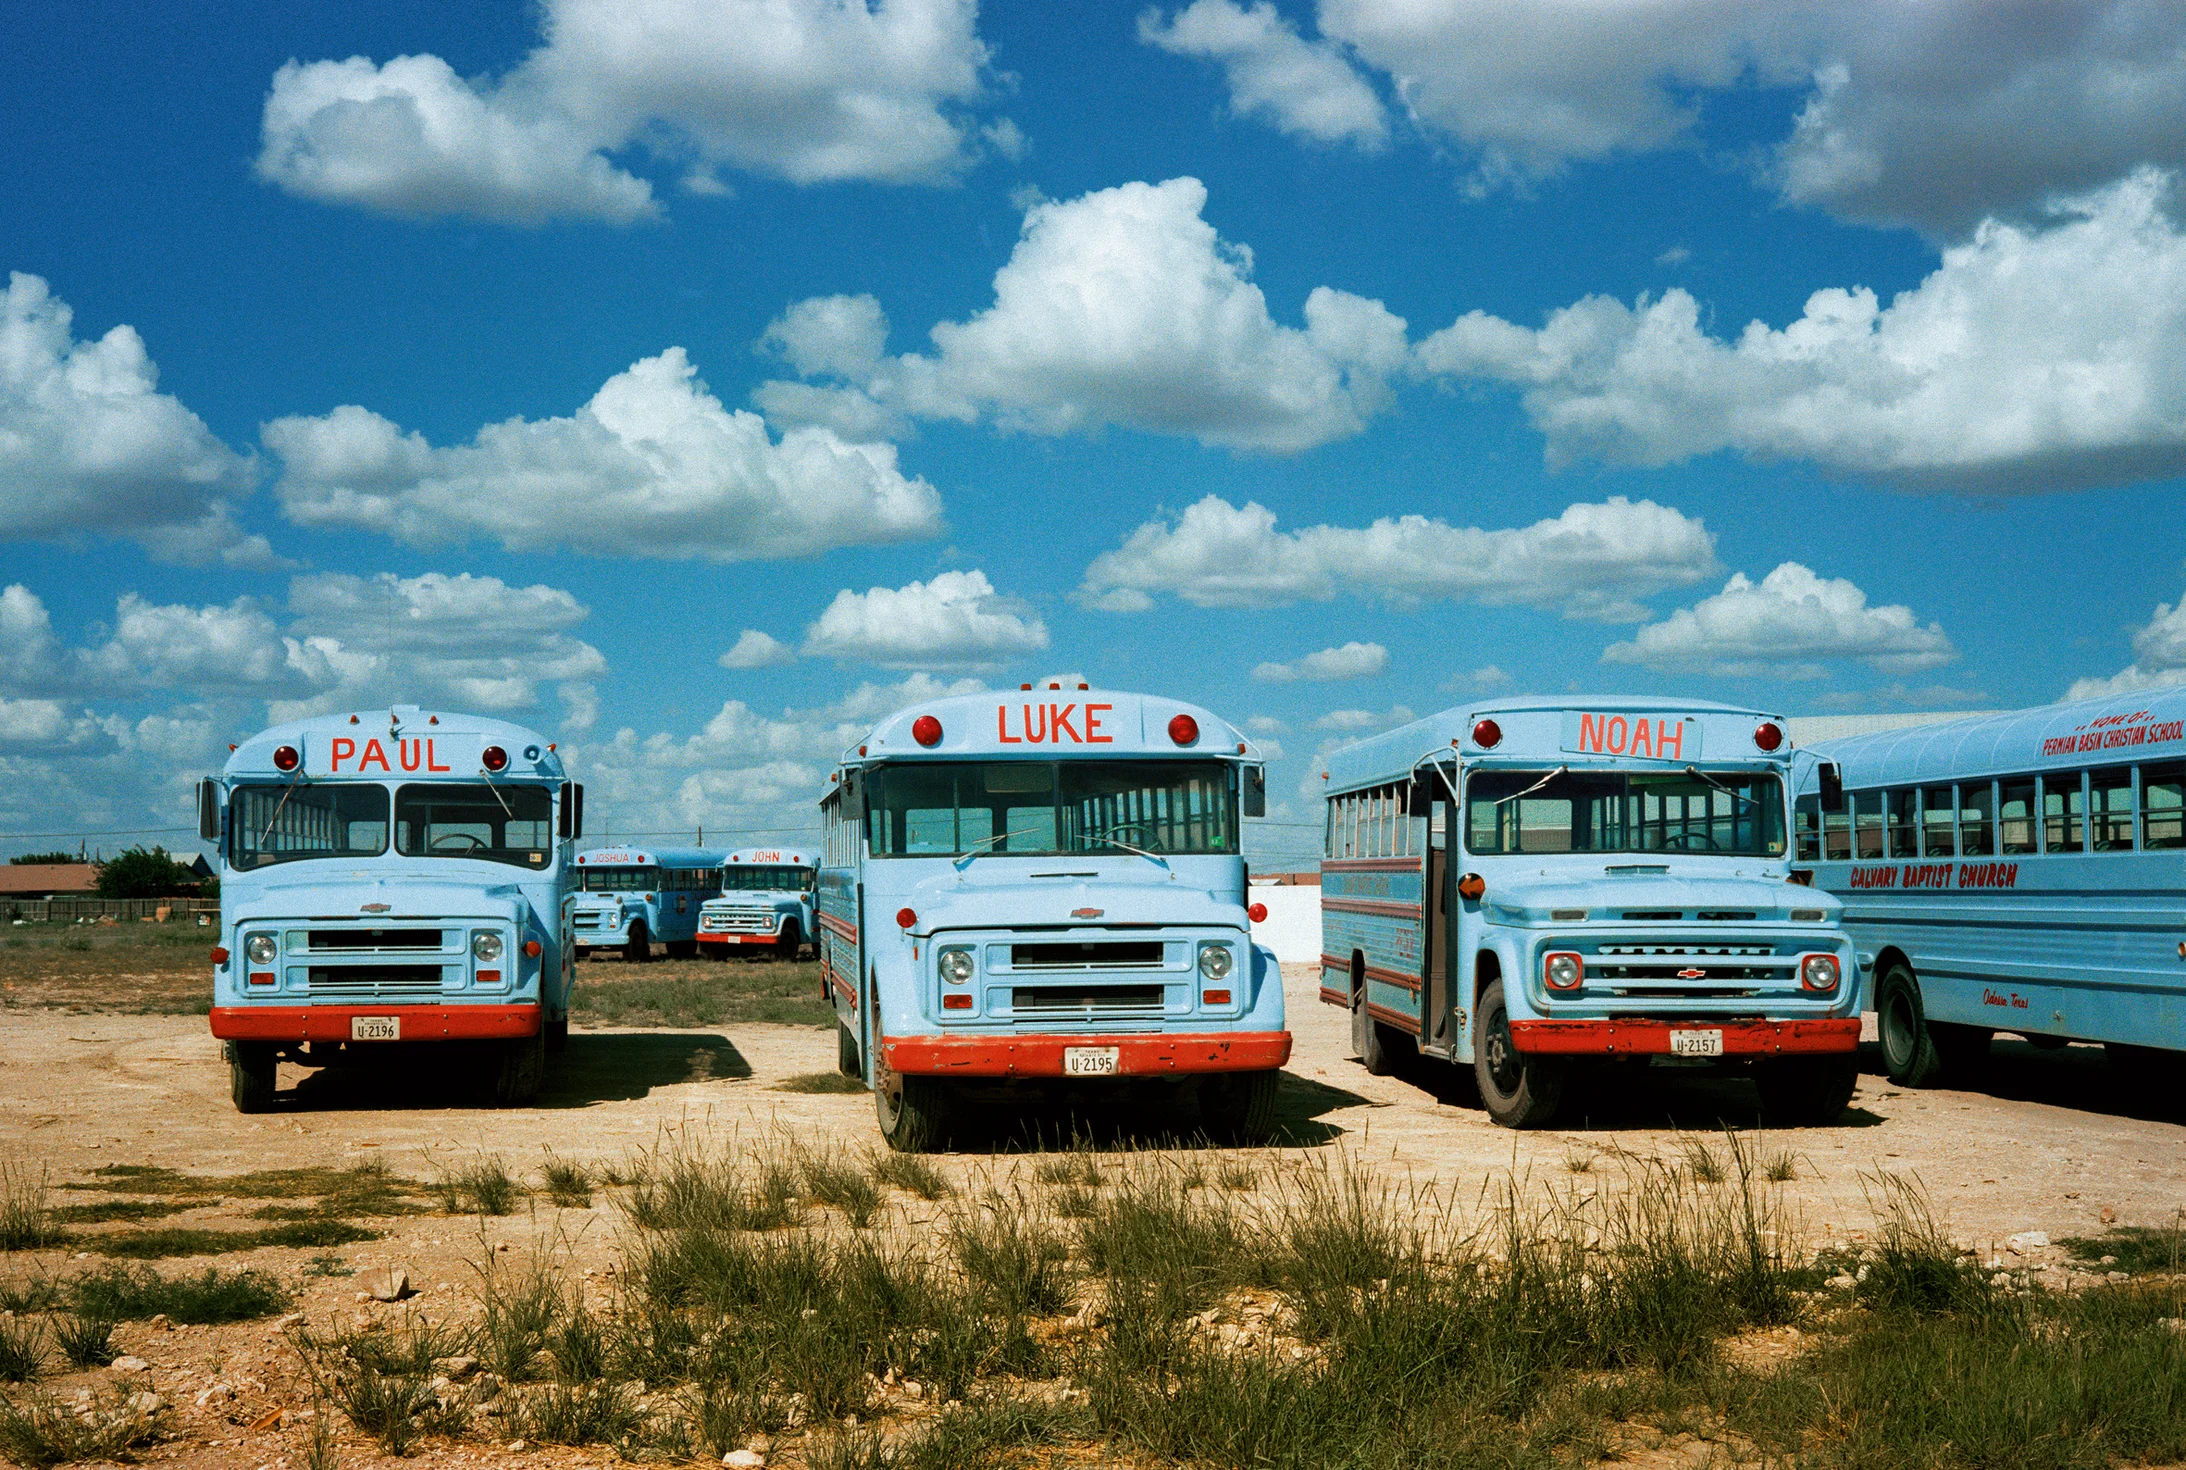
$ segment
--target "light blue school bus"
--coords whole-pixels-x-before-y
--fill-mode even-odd
[[[1819,770],[1797,801],[1797,855],[1845,905],[1845,918],[1869,971],[1884,1063],[1900,1085],[1925,1086],[1985,1053],[1995,1032],[2015,1033],[2041,1046],[2099,1041],[2129,1079],[2176,1103],[2186,1044],[2186,691],[2174,687],[1816,743],[1813,753],[1836,768],[1827,792]]]
[[[1190,1085],[1202,1129],[1219,1142],[1261,1138],[1271,1128],[1277,1073],[1291,1053],[1276,957],[1251,943],[1239,823],[1264,811],[1264,769],[1247,739],[1207,711],[1169,699],[1048,683],[1046,688],[932,699],[888,717],[842,759],[825,796],[818,910],[824,982],[836,1005],[842,1068],[873,1088],[881,1134],[895,1150],[930,1150],[948,1143],[972,1087],[1060,1079],[1088,1089],[1158,1079]]]
[[[568,779],[554,745],[532,730],[498,720],[399,706],[279,724],[234,749],[221,775],[200,785],[200,835],[220,849],[221,929],[213,959],[212,1032],[225,1043],[234,1103],[243,1112],[261,1112],[275,1104],[277,1063],[284,1057],[312,1067],[383,1063],[398,1046],[460,1044],[499,1103],[527,1102],[541,1087],[548,1051],[566,1040],[574,948],[568,897],[570,844],[582,829],[582,788]]]
[[[576,853],[572,874],[577,893],[572,920],[580,959],[595,949],[619,949],[627,962],[646,963],[652,958],[652,945],[660,943],[670,958],[692,958],[698,953],[697,934],[703,904],[719,893],[719,869],[724,855],[720,850],[615,846]]]
[[[771,847],[740,850],[727,855],[718,874],[719,895],[702,904],[697,940],[702,952],[723,960],[737,953],[766,953],[793,960],[816,933],[814,898],[817,876],[817,853],[802,849]]]
[[[1656,1063],[1742,1068],[1753,1078],[1769,1121],[1809,1125],[1840,1117],[1855,1087],[1859,981],[1836,897],[1799,884],[1788,842],[1792,753],[1780,716],[1715,703],[1629,698],[1511,698],[1445,711],[1328,755],[1320,999],[1349,1009],[1354,1049],[1376,1074],[1421,1055],[1472,1069],[1489,1116],[1504,1126],[1535,1127],[1553,1120],[1573,1068]]]

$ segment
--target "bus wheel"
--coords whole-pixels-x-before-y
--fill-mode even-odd
[[[1367,1008],[1366,986],[1363,979],[1352,995],[1350,1019],[1352,1048],[1369,1074],[1379,1076],[1390,1075],[1396,1071],[1397,1059],[1388,1043],[1388,1030],[1373,1020]]]
[[[1994,1033],[1984,1028],[1928,1022],[1917,979],[1903,963],[1893,963],[1879,978],[1876,995],[1880,1044],[1888,1077],[1899,1086],[1922,1088],[1936,1085],[1946,1072],[1966,1069],[1987,1054]]]
[[[543,1025],[540,1031],[531,1036],[501,1044],[499,1063],[493,1079],[492,1100],[495,1106],[520,1106],[535,1100],[543,1084],[546,1061],[547,1039],[546,1030]]]
[[[570,1024],[568,1014],[565,1012],[558,1016],[550,1018],[546,1024],[546,1047],[549,1054],[558,1054],[565,1050],[568,1043]]]
[[[1272,1134],[1279,1073],[1273,1069],[1247,1072],[1212,1073],[1201,1076],[1196,1085],[1202,1125],[1211,1140],[1219,1146],[1239,1146],[1263,1143]]]
[[[1762,1123],[1794,1127],[1819,1126],[1836,1122],[1848,1107],[1858,1080],[1857,1056],[1849,1054],[1767,1060],[1755,1064],[1752,1075],[1761,1101]]]
[[[624,950],[624,960],[629,963],[642,964],[650,961],[650,937],[644,925],[640,923],[631,927]]]
[[[795,919],[784,920],[778,942],[779,958],[792,961],[798,958],[803,942],[800,926]]]
[[[266,1042],[238,1042],[228,1043],[231,1078],[231,1096],[238,1113],[253,1114],[268,1111],[274,1103],[276,1089],[277,1059],[274,1047]]]
[[[947,1089],[944,1080],[928,1076],[899,1074],[889,1067],[884,1049],[878,1044],[881,1033],[879,1013],[875,1011],[873,1027],[876,1040],[874,1093],[877,1119],[885,1142],[895,1152],[924,1153],[943,1147],[948,1135]]]
[[[847,1024],[838,1019],[838,1071],[845,1076],[862,1077],[857,1041]]]
[[[1478,1038],[1474,1069],[1485,1110],[1496,1124],[1513,1128],[1539,1127],[1552,1120],[1561,1099],[1565,1070],[1561,1058],[1530,1056],[1516,1050],[1511,1036],[1502,982],[1496,979],[1482,992],[1477,1011]]]

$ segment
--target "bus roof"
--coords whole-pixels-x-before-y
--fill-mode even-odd
[[[274,752],[285,745],[299,751],[299,770],[307,777],[360,777],[366,779],[423,779],[476,780],[486,775],[480,756],[488,746],[499,746],[509,758],[495,779],[561,779],[566,773],[553,743],[535,730],[495,718],[402,705],[360,711],[328,714],[273,725],[236,747],[223,768],[223,776],[289,779],[298,773],[275,766]]]
[[[672,868],[718,868],[726,855],[719,849],[698,849],[615,846],[578,852],[573,861],[580,866],[656,866]]]
[[[1839,764],[1846,784],[1861,788],[2094,765],[2121,765],[2147,759],[2186,760],[2186,685],[2058,703],[2028,710],[1973,716],[1913,728],[1821,741],[1810,750]]]
[[[817,855],[807,850],[777,847],[738,849],[727,854],[723,860],[723,866],[766,866],[771,865],[805,867],[817,867]]]
[[[845,752],[840,764],[853,767],[900,759],[1048,758],[1094,755],[1109,758],[1202,756],[1254,763],[1261,757],[1243,733],[1202,707],[1158,696],[1051,684],[1041,688],[986,692],[921,700],[878,722],[863,742]],[[913,728],[926,716],[939,722],[940,734],[932,746],[920,745]],[[1191,739],[1179,741],[1180,717],[1190,720]]]
[[[1550,756],[1559,752],[1562,717],[1567,713],[1648,718],[1696,717],[1702,721],[1706,758],[1769,759],[1751,744],[1751,731],[1761,722],[1783,717],[1768,711],[1716,702],[1672,697],[1610,695],[1528,696],[1484,699],[1438,712],[1328,754],[1323,773],[1331,794],[1402,778],[1426,759],[1457,747],[1468,757],[1489,754],[1471,743],[1471,730],[1482,717],[1494,716],[1505,729],[1505,738],[1492,753],[1497,756]],[[1774,754],[1778,760],[1788,755],[1789,739]]]

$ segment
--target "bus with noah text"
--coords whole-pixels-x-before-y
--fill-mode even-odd
[[[581,958],[594,949],[620,949],[626,962],[645,963],[652,958],[652,944],[662,944],[670,958],[694,958],[698,951],[697,937],[702,905],[719,892],[719,869],[724,856],[719,850],[614,846],[576,853],[572,873],[578,891],[574,911],[574,930]]]
[[[756,848],[728,853],[718,874],[719,895],[702,904],[697,939],[702,952],[723,960],[737,953],[763,953],[794,960],[816,932],[813,907],[817,868],[816,854],[802,849]]]
[[[1202,1129],[1221,1143],[1264,1137],[1272,1123],[1277,1074],[1291,1052],[1276,958],[1251,942],[1239,821],[1264,812],[1264,769],[1247,739],[1207,711],[1169,699],[1050,682],[1045,687],[930,699],[887,718],[843,758],[824,797],[818,916],[825,981],[836,1003],[842,1067],[872,1087],[881,1131],[891,1148],[920,1151],[948,1143],[968,1087],[1053,1080],[1090,1089],[1157,1080],[1189,1085]]]
[[[498,720],[399,706],[279,724],[233,749],[221,775],[200,783],[200,835],[219,847],[221,916],[213,960],[212,1030],[224,1043],[236,1108],[257,1113],[274,1105],[277,1062],[286,1057],[309,1067],[382,1064],[397,1049],[428,1045],[467,1059],[500,1104],[524,1103],[540,1090],[548,1050],[566,1039],[574,953],[567,890],[570,841],[582,831],[582,788],[569,780],[553,745],[535,732]]]
[[[1855,1087],[1859,986],[1836,898],[1798,883],[1788,846],[1790,747],[1779,716],[1700,701],[1573,697],[1503,699],[1436,714],[1327,756],[1321,1000],[1350,1009],[1353,1046],[1371,1072],[1383,1073],[1415,1053],[1472,1069],[1488,1114],[1506,1127],[1539,1126],[1553,1119],[1572,1068],[1659,1063],[1744,1069],[1757,1087],[1768,1122],[1827,1123],[1843,1113]]]

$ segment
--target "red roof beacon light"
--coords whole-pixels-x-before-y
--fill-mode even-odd
[[[1254,923],[1262,923],[1266,921],[1269,912],[1266,905],[1260,902],[1254,902],[1247,909],[1249,919]]]
[[[1753,738],[1757,748],[1766,753],[1773,753],[1783,745],[1784,735],[1782,728],[1774,721],[1765,721],[1755,728]]]
[[[484,748],[481,754],[481,761],[484,769],[490,772],[499,772],[508,765],[508,756],[505,750],[499,746],[489,745]]]
[[[895,916],[900,928],[908,930],[914,927],[917,921],[917,916],[914,910],[908,907],[904,907],[898,911]]]
[[[929,715],[922,715],[912,724],[912,734],[915,741],[922,747],[931,747],[937,745],[942,738],[943,730],[941,723],[936,717]]]
[[[1491,718],[1483,718],[1475,723],[1471,733],[1474,744],[1482,749],[1491,749],[1498,745],[1502,738],[1502,732],[1498,723]]]
[[[273,752],[272,761],[278,770],[288,772],[296,770],[300,762],[300,755],[296,747],[288,745],[281,745]]]
[[[1200,733],[1198,724],[1191,715],[1179,713],[1168,722],[1167,730],[1172,742],[1180,746],[1188,746],[1197,742]]]

